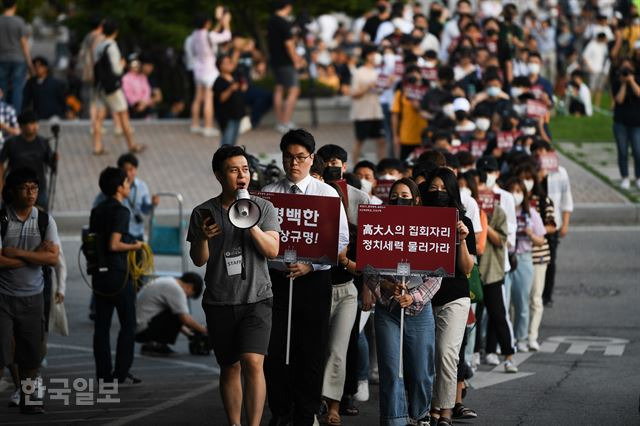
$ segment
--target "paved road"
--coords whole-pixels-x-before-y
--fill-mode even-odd
[[[483,366],[473,382],[477,389],[470,391],[465,403],[479,412],[479,419],[466,423],[479,425],[600,424],[606,419],[615,424],[639,424],[638,406],[640,359],[640,318],[637,307],[640,303],[640,264],[640,228],[587,227],[575,229],[561,244],[559,286],[554,307],[545,312],[541,337],[548,352],[519,355],[521,375],[508,375]],[[36,424],[40,423],[77,424],[90,422],[94,424],[208,424],[221,425],[226,424],[217,389],[218,370],[213,358],[191,356],[187,354],[186,340],[179,338],[179,355],[166,360],[136,355],[133,372],[145,380],[140,386],[119,390],[120,403],[88,406],[71,405],[66,408],[61,401],[47,401],[47,416],[25,418],[3,404],[9,396],[8,390],[0,392],[0,424]],[[91,349],[92,324],[87,318],[88,288],[81,281],[76,263],[76,254],[80,244],[71,237],[65,239],[63,245],[70,264],[69,286],[67,304],[72,333],[70,337],[51,336],[47,369],[43,369],[46,384],[52,378],[92,378],[94,370]],[[361,404],[361,416],[344,419],[344,425],[371,425],[377,423],[377,389],[373,386],[371,402]],[[614,339],[608,350],[585,347],[585,336]],[[179,268],[173,258],[157,261],[161,268]],[[198,301],[192,304],[196,317],[204,319]],[[567,336],[584,336],[570,341]]]

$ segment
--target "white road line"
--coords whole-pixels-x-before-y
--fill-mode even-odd
[[[83,353],[78,353],[80,354],[73,354],[53,355],[47,355],[46,358],[48,361],[53,360],[64,359],[73,358],[84,357],[87,355]]]
[[[138,413],[128,416],[127,416],[115,421],[107,423],[107,426],[121,426],[164,410],[178,405],[191,398],[193,398],[202,394],[213,390],[218,386],[218,382],[213,382],[195,389],[191,391],[150,408],[145,409]]]
[[[600,225],[593,226],[587,225],[571,225],[569,229],[569,233],[576,232],[640,232],[640,226],[634,226],[612,225],[614,226]]]
[[[90,421],[92,422],[112,420],[118,419],[118,417],[107,417],[103,418],[90,418],[92,419],[82,418],[69,419],[53,420],[49,419],[40,421],[36,421],[32,420],[27,421],[4,423],[1,424],[5,425],[22,425],[45,424],[51,424],[55,423],[72,424],[78,422],[86,422]],[[46,416],[46,409],[45,411],[45,418]]]

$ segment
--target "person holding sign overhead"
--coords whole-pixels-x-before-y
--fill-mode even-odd
[[[422,276],[410,276],[407,283],[403,285],[401,277],[394,275],[365,274],[365,283],[376,296],[376,313],[374,317],[377,346],[378,365],[380,374],[380,424],[395,425],[406,425],[411,417],[419,425],[428,425],[434,375],[435,324],[430,300],[440,287],[443,278]],[[402,178],[394,183],[390,190],[389,205],[417,206],[421,204],[418,186],[409,178]],[[403,352],[399,346],[401,328],[399,323],[404,308],[404,337]],[[398,373],[399,359],[403,353],[403,370],[405,382]]]
[[[220,381],[220,391],[229,423],[240,425],[243,400],[241,373],[244,378],[245,388],[244,393],[249,425],[256,426],[260,424],[264,405],[266,386],[263,368],[264,357],[267,352],[271,328],[273,295],[266,261],[278,255],[280,227],[275,209],[270,202],[256,197],[250,199],[259,207],[260,216],[256,224],[248,229],[239,229],[230,221],[228,212],[233,209],[237,191],[248,188],[250,177],[247,155],[242,147],[224,145],[213,154],[212,169],[222,188],[222,194],[195,207],[191,215],[187,239],[191,243],[190,256],[196,266],[206,265],[205,284],[202,306],[205,313],[210,340],[217,360],[221,368]]]
[[[441,287],[432,300],[436,322],[436,378],[434,386],[431,415],[438,419],[438,426],[451,425],[451,418],[456,399],[457,383],[457,368],[470,307],[470,294],[468,277],[473,267],[476,250],[475,236],[472,222],[464,215],[465,211],[460,200],[460,192],[455,174],[450,169],[440,168],[426,181],[420,185],[420,192],[424,207],[454,207],[458,209],[460,219],[456,226],[459,244],[456,245],[456,269],[454,277],[443,278]]]
[[[292,423],[296,425],[312,425],[320,408],[332,291],[330,283],[330,266],[296,262],[296,263],[271,262],[269,268],[274,294],[273,325],[265,367],[268,403],[273,415],[271,425],[282,425]],[[288,131],[281,139],[280,147],[286,178],[266,186],[263,191],[270,192],[338,197],[336,190],[311,176],[309,172],[314,160],[315,138],[303,128]],[[336,252],[342,251],[349,243],[348,221],[344,207],[339,205],[339,237]],[[290,362],[286,364],[289,287],[290,278],[295,279],[292,303]]]

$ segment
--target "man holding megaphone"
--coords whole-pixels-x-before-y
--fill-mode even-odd
[[[245,381],[245,401],[248,413],[248,425],[260,425],[266,392],[263,363],[268,347],[271,329],[272,313],[272,293],[267,261],[276,257],[278,253],[280,228],[274,206],[268,201],[249,195],[247,191],[250,180],[250,174],[247,156],[243,148],[225,145],[216,151],[212,160],[212,169],[222,188],[222,194],[197,206],[192,212],[187,239],[191,243],[190,256],[196,266],[206,265],[205,284],[202,305],[206,316],[210,339],[217,360],[221,368],[220,389],[229,424],[241,425],[242,390],[241,373]]]

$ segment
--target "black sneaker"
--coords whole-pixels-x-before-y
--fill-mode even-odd
[[[118,381],[119,385],[133,385],[138,384],[142,382],[142,380],[136,377],[131,374],[128,374],[127,376],[123,378],[119,378]]]

